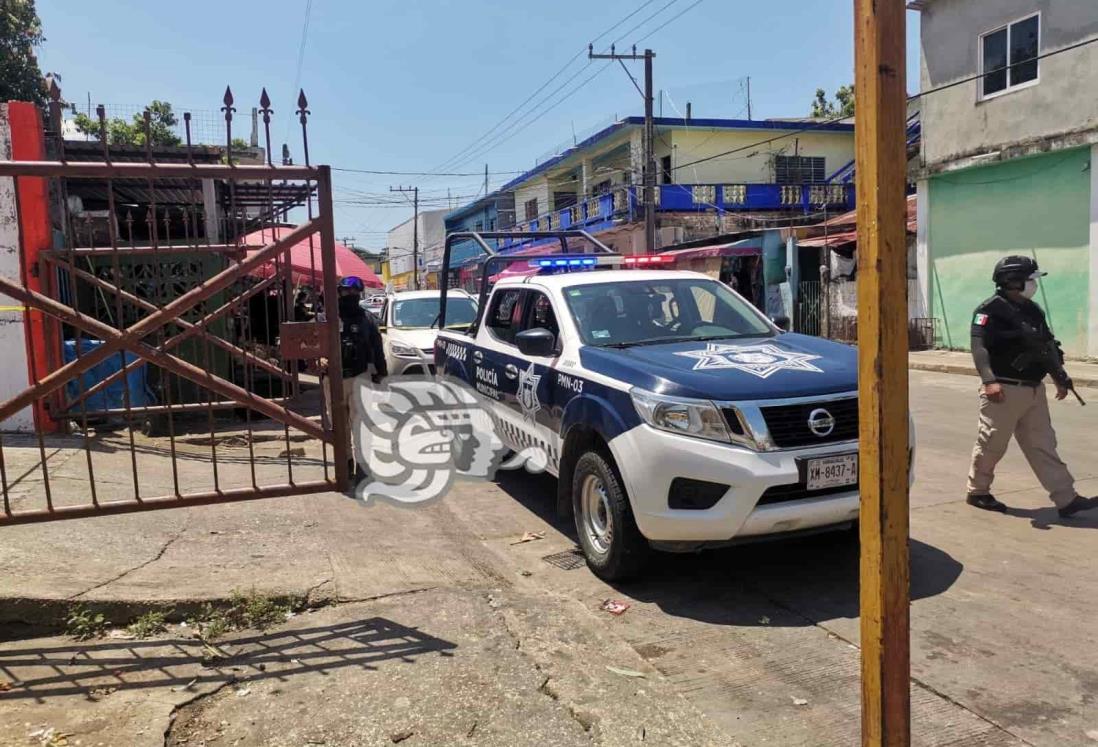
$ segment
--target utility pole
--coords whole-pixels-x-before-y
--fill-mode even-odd
[[[645,107],[643,189],[643,197],[645,221],[645,235],[646,253],[653,254],[656,250],[655,223],[655,179],[654,130],[653,111],[654,107],[653,92],[653,60],[656,54],[650,49],[645,49],[642,55],[638,55],[634,45],[630,54],[618,54],[612,44],[609,54],[597,54],[593,52],[593,45],[589,44],[589,59],[617,60],[622,66],[643,98]],[[624,60],[644,60],[645,82],[643,92],[624,64]]]
[[[862,670],[862,745],[910,746],[909,532],[908,437],[909,402],[905,214],[906,127],[905,12],[904,3],[854,0],[855,40],[855,87],[858,112],[856,139],[858,258],[858,343],[860,459],[860,613]]]
[[[486,197],[488,195],[489,183],[489,170],[487,162],[485,165],[484,180],[484,193]]]
[[[747,118],[749,121],[752,120],[751,93],[751,80],[750,76],[746,76],[746,86],[747,108]]]
[[[419,290],[418,239],[418,187],[390,187],[390,192],[413,193],[413,204],[414,208],[413,227],[413,290]]]

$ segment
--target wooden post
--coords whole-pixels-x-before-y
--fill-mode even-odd
[[[908,544],[908,370],[905,183],[906,177],[905,3],[900,0],[854,0],[858,257],[858,330],[860,421],[861,555],[862,745],[910,745],[909,565]]]

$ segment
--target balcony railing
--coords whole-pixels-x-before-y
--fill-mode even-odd
[[[669,184],[657,185],[655,199],[657,210],[661,212],[729,212],[774,210],[816,212],[824,210],[845,211],[855,209],[855,185],[839,183],[819,184],[782,184],[750,183],[746,184],[697,184],[691,185]],[[638,219],[643,202],[643,187],[627,186],[609,193],[584,199],[570,207],[554,211],[514,225],[515,231],[539,231],[577,229],[597,231],[619,222],[631,222]],[[524,242],[504,241],[502,249]]]

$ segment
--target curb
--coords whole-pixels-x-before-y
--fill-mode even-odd
[[[909,369],[916,370],[950,374],[971,376],[975,377],[977,373],[974,367],[958,364],[939,362],[909,361]],[[1098,377],[1084,376],[1072,376],[1073,384],[1078,388],[1098,388]]]
[[[207,605],[224,608],[230,604],[230,595],[197,599],[157,600],[133,600],[38,598],[11,596],[0,598],[0,625],[23,625],[52,628],[64,628],[70,615],[78,608],[101,614],[115,627],[122,627],[144,614],[154,611],[163,613],[168,622],[178,623],[195,616]],[[339,600],[308,592],[300,594],[282,592],[266,595],[269,599],[280,604],[301,605],[309,609],[327,606]]]

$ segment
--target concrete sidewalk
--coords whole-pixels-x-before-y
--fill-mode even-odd
[[[976,376],[976,371],[970,353],[963,351],[931,350],[909,352],[910,369],[935,372]],[[1076,387],[1098,388],[1098,363],[1075,361],[1068,361],[1065,366]]]

